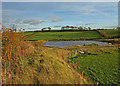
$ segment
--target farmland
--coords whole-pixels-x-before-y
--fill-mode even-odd
[[[34,32],[24,32],[24,36],[26,36],[26,37],[31,35],[32,34],[36,33]]]
[[[74,31],[76,32],[72,31],[74,32],[40,32],[34,35],[27,38],[26,40],[63,40],[61,39],[65,40],[69,40],[74,39],[72,40],[79,39],[91,39],[104,38],[102,36],[95,31]],[[29,33],[28,31],[27,33]]]
[[[23,34],[19,33],[16,32],[16,29],[12,28],[14,29],[10,31],[8,30],[4,30],[5,32],[4,31],[2,35],[3,43],[3,50],[2,54],[3,54],[2,58],[3,62],[3,83],[11,84],[19,84],[17,83],[24,84],[97,84],[95,83],[104,84],[117,84],[119,83],[118,78],[118,67],[118,44],[110,45],[97,45],[93,44],[81,46],[74,46],[61,48],[55,47],[49,47],[43,46],[46,41],[46,40],[61,39],[69,39],[67,40],[76,39],[81,39],[79,38],[86,39],[91,39],[104,38],[99,34],[95,31],[90,31],[62,32],[25,32],[24,35],[29,40],[37,40],[35,41],[24,41],[23,36]],[[80,53],[80,52],[84,52],[85,53]],[[2,28],[5,29],[7,28]]]
[[[95,83],[99,82],[101,84],[118,84],[118,58],[119,58],[118,55],[118,50],[116,45],[116,47],[114,46],[112,47],[108,46],[110,47],[104,46],[87,46],[85,47],[80,47],[82,48],[78,47],[80,48],[76,47],[73,47],[72,50],[74,50],[74,49],[79,51],[81,50],[85,52],[85,54],[82,54],[78,53],[75,55],[71,55],[73,56],[69,58],[69,61],[76,64],[76,65],[80,67],[80,70],[77,71],[82,72],[83,72],[85,76],[89,77],[89,80],[93,81]]]
[[[118,37],[119,33],[118,31],[120,30],[116,29],[110,29],[112,30],[108,29],[110,30],[98,30],[101,32],[105,32],[109,38],[114,37]]]
[[[25,32],[24,35],[27,36],[32,34],[36,32]]]

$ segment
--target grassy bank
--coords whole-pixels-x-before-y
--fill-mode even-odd
[[[85,77],[81,74],[77,72],[75,68],[73,68],[73,66],[68,64],[66,61],[67,57],[69,57],[69,51],[64,49],[55,48],[51,48],[45,47],[42,45],[46,42],[44,41],[38,41],[32,42],[28,41],[24,41],[24,33],[20,31],[21,32],[17,32],[17,30],[13,25],[12,29],[10,29],[2,28],[3,31],[2,36],[2,45],[3,49],[2,56],[2,69],[3,67],[2,74],[2,83],[5,84],[88,84],[92,83],[90,81],[88,82],[86,77]]]
[[[106,42],[116,44],[120,44],[120,39],[118,38],[114,38],[112,39],[96,39],[94,40],[99,41]]]

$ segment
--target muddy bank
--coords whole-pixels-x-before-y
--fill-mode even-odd
[[[96,39],[96,41],[106,42],[114,44],[119,44],[120,43],[120,39],[118,38],[114,39]]]

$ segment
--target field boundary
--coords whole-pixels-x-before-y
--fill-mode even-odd
[[[97,32],[103,37],[107,37],[107,35],[105,31],[103,32],[101,32],[98,30],[95,31]]]
[[[98,31],[96,30],[47,30],[43,31],[37,30],[39,31],[25,31],[28,32],[70,32],[77,31],[75,32],[84,31]]]
[[[29,37],[39,33],[40,32],[36,32],[34,33],[24,37],[24,39],[28,38]],[[34,31],[33,30],[33,32],[34,32]]]

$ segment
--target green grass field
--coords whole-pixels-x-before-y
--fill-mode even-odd
[[[85,76],[89,77],[90,80],[96,82],[94,83],[98,82],[102,84],[118,84],[118,51],[116,50],[112,50],[112,51],[110,50],[114,48],[109,49],[110,48],[105,48],[108,50],[100,51],[99,49],[101,48],[97,48],[97,49],[95,53],[94,50],[96,49],[92,49],[92,53],[88,54],[89,53],[83,54],[79,54],[79,53],[75,56],[71,57],[70,60],[73,64],[73,62],[78,66],[80,66],[80,72],[82,72],[86,75]],[[98,53],[97,50],[99,50]]]
[[[98,30],[101,32],[105,31],[105,33],[106,33],[108,37],[114,37],[118,36],[118,29],[110,29],[112,30],[108,29],[110,30]]]
[[[75,32],[39,32],[39,33],[34,35],[27,38],[27,40],[59,40],[64,39],[62,40],[66,39],[64,40],[75,39],[91,39],[98,38],[102,38],[101,34],[100,36],[96,31],[80,31],[82,32],[78,31],[80,32],[77,31]]]
[[[24,35],[27,36],[31,35],[32,34],[36,32],[25,32]]]

